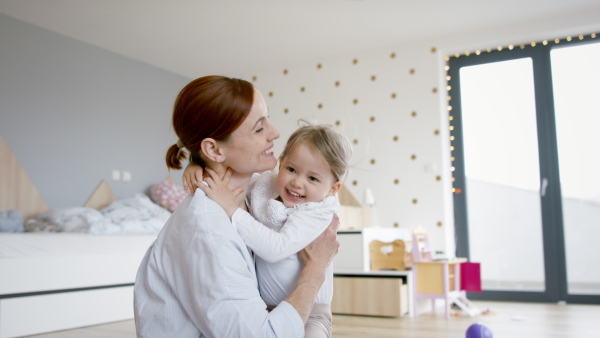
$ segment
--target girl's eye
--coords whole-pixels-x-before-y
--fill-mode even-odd
[[[287,171],[291,173],[294,173],[295,171],[295,169],[291,167],[287,167]]]
[[[310,181],[317,182],[319,181],[316,177],[310,176],[309,179]]]

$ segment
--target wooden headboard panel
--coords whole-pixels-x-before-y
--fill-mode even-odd
[[[0,211],[15,210],[21,211],[25,220],[38,215],[49,210],[48,206],[35,186],[14,155],[4,138],[0,134]]]
[[[112,191],[106,181],[102,180],[98,187],[96,189],[85,204],[84,207],[92,208],[97,209],[101,209],[109,205],[116,200],[116,199]]]

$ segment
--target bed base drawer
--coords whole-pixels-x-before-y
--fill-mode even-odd
[[[25,336],[68,329],[124,320],[133,319],[133,286],[118,286],[120,287],[105,288],[82,291],[77,291],[0,299],[0,338]]]

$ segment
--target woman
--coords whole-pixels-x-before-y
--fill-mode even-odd
[[[325,272],[338,248],[336,233],[339,223],[336,217],[324,233],[300,253],[304,266],[295,290],[270,313],[259,295],[253,257],[232,225],[227,214],[199,189],[194,196],[186,198],[167,222],[155,242],[148,250],[139,268],[134,289],[134,305],[136,329],[139,337],[303,337],[305,324],[317,294],[325,279]],[[168,168],[181,169],[181,160],[185,159],[184,147],[189,151],[191,160],[213,170],[222,177],[226,174],[231,175],[229,187],[240,187],[236,203],[246,211],[245,192],[255,172],[273,169],[277,162],[273,154],[273,141],[279,137],[279,132],[269,121],[264,97],[246,81],[216,76],[195,79],[181,91],[175,103],[173,118],[173,126],[179,138],[178,143],[169,148],[166,159]]]

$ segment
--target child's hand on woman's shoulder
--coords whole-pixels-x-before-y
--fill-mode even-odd
[[[232,190],[229,187],[229,183],[233,170],[229,167],[222,178],[213,170],[207,167],[205,171],[207,175],[204,180],[207,184],[200,184],[199,188],[205,192],[210,199],[214,201],[222,207],[228,215],[230,219],[235,211],[237,210],[238,206],[235,199],[244,191],[244,187],[239,187]]]

